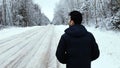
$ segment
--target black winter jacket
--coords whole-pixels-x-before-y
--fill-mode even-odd
[[[89,32],[86,29],[83,25],[76,25],[72,26],[66,29],[64,34],[62,35],[59,43],[57,48],[56,55],[57,59],[62,63],[67,65],[65,66],[68,68],[91,68],[91,61],[92,61],[98,58],[100,53],[99,50],[98,46],[93,35]]]

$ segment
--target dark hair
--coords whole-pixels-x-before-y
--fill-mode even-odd
[[[69,13],[69,15],[71,19],[72,20],[73,20],[75,24],[81,24],[82,22],[82,14],[78,11],[73,11]]]

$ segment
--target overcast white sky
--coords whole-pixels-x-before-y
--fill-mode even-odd
[[[33,0],[33,2],[37,3],[41,8],[42,9],[42,13],[44,13],[50,20],[51,21],[52,21],[54,12],[54,9],[56,5],[59,1],[60,0]]]

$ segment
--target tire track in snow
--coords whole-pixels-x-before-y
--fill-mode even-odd
[[[26,42],[26,44],[28,44],[30,41],[29,39],[28,42]],[[24,45],[23,49],[27,45]],[[33,38],[34,38],[34,35]],[[36,35],[36,34],[35,34]],[[32,38],[31,38],[32,39]],[[24,42],[24,41],[23,41]],[[24,44],[25,44],[25,43]],[[21,45],[21,44],[20,44]],[[19,51],[18,52],[19,52]]]
[[[0,49],[0,59],[1,61],[0,61],[0,64],[1,64],[1,62],[3,62],[3,60],[5,60],[13,55],[16,54],[18,50],[19,51],[20,49],[24,48],[28,42],[29,43],[30,40],[28,40],[23,36],[24,38],[21,38],[21,40],[17,40],[13,42],[17,43],[15,46],[13,43],[11,45],[9,44],[7,45],[6,49],[5,47],[1,49]],[[33,36],[37,34],[38,31],[37,32],[35,31],[35,34],[30,34],[33,35]],[[25,41],[25,43],[20,43]],[[18,44],[17,42],[20,42],[19,45]],[[29,36],[31,38],[31,36]],[[16,50],[16,52],[14,50]],[[4,57],[5,59],[3,59]],[[16,41],[18,41],[16,42]]]
[[[52,29],[50,28],[54,28],[52,26],[48,28],[46,32],[43,33],[47,33],[39,36],[41,37],[38,37],[38,40],[40,40],[35,42],[36,44],[36,46],[30,51],[32,52],[28,54],[19,65],[19,66],[15,68],[26,68],[28,63],[23,63],[26,62],[30,62],[31,61],[31,57],[32,59],[35,55],[38,49],[42,46],[43,46],[45,45],[40,45],[44,40],[48,32],[47,31]],[[51,37],[52,37],[52,36],[51,35]],[[48,46],[48,48],[49,48],[49,47]]]
[[[3,50],[0,50],[0,68],[60,68],[60,65],[57,60],[55,56],[55,53],[57,45],[59,40],[56,33],[54,29],[55,29],[53,25],[48,25],[50,26],[46,26],[42,28],[36,27],[38,28],[33,29],[15,36],[13,36],[7,39],[5,39],[1,41],[0,42],[0,48]],[[57,32],[59,32],[58,30]],[[57,41],[56,39],[57,37]]]
[[[51,55],[49,66],[48,68],[66,68],[65,63],[64,65],[58,62],[58,61],[55,55],[58,44],[61,36],[64,32],[64,29],[67,29],[65,28],[61,28],[61,26],[55,26],[55,35],[53,39],[54,41],[52,42],[53,46],[52,45],[51,49],[50,53],[51,51],[50,55]],[[55,40],[57,42],[54,42]],[[54,58],[54,59],[53,60],[53,58]]]
[[[8,43],[4,44],[0,44],[3,46],[1,47],[0,48],[0,55],[9,50],[17,46],[19,45],[17,44],[22,44],[20,43],[25,41],[23,40],[28,40],[31,36],[33,36],[39,32],[37,31],[34,32],[26,36],[22,35],[20,35],[24,37],[23,38],[21,37],[15,38],[17,39],[12,40]],[[28,41],[26,41],[26,42],[27,42]]]
[[[26,36],[30,34],[31,32],[31,34],[36,31],[36,29],[42,28],[46,28],[46,26],[39,26],[34,28],[33,28],[30,30],[28,30],[19,34],[17,34],[8,38],[7,38],[0,40],[0,47],[3,46],[1,44],[6,44],[18,38],[23,38],[23,35]]]
[[[57,37],[55,29],[56,29],[54,25],[54,31],[53,29],[54,33],[54,36],[53,34],[51,41],[52,39],[51,44],[51,45],[49,49],[49,56],[48,63],[49,61],[47,68],[57,68],[57,60],[55,56],[55,54],[57,46],[58,40],[55,38]]]
[[[0,46],[0,50],[4,48],[1,47],[5,47],[6,45],[6,47],[10,45],[12,41],[12,45],[16,45],[20,43],[21,43],[22,40],[20,39],[24,39],[23,40],[28,38],[32,36],[38,32],[38,30],[37,32],[35,28],[33,32],[33,30],[25,32],[22,34],[22,33],[9,38],[7,39],[11,39],[12,37],[12,40],[10,40],[7,42],[1,43]],[[8,40],[6,39],[2,40],[4,41]],[[38,27],[37,29],[39,29]],[[44,28],[43,27],[43,29],[44,29]],[[18,40],[19,40],[19,41],[18,42]],[[0,42],[1,42],[1,41],[0,40]]]
[[[31,58],[31,60],[28,64],[26,68],[47,68],[49,61],[48,63],[49,53],[49,49],[51,45],[51,39],[53,35],[52,36],[53,32],[53,29],[54,29],[53,26],[51,26],[52,28],[50,29],[49,30],[46,34],[45,36],[44,34],[43,41],[44,42],[40,41],[42,42],[38,44],[41,45],[42,45],[36,53],[33,58],[32,60]],[[33,64],[34,64],[34,65],[33,66]]]

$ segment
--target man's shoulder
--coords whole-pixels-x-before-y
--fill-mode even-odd
[[[93,34],[92,33],[88,31],[88,35],[92,36]]]
[[[88,32],[89,39],[90,37],[92,40],[96,40],[95,39],[94,35],[90,32]]]
[[[68,36],[65,32],[64,34],[62,34],[61,38],[66,39],[70,38],[69,37],[69,34]]]
[[[67,36],[65,32],[64,35],[63,33],[61,37],[65,38]]]

